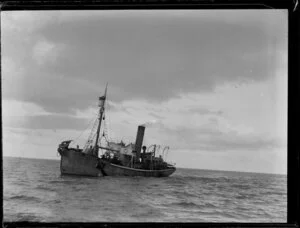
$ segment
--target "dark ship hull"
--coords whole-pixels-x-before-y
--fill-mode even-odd
[[[99,158],[93,155],[70,149],[60,150],[59,152],[61,156],[61,161],[60,166],[61,174],[75,175],[86,176],[93,176],[95,177],[104,176],[99,168],[97,168]]]
[[[104,160],[100,160],[100,165],[103,171],[103,174],[109,176],[134,176],[153,177],[167,177],[171,175],[171,174],[175,172],[176,168],[172,166],[167,167],[166,169],[158,170],[153,170],[137,169],[118,165],[108,162]]]
[[[109,176],[132,176],[155,177],[167,177],[171,175],[171,174],[175,172],[176,168],[172,166],[168,166],[166,169],[158,170],[149,170],[132,168],[124,166],[114,164],[96,157],[96,156],[84,153],[71,149],[67,149],[59,152],[61,156],[60,170],[62,175],[69,175],[90,176],[94,177]]]

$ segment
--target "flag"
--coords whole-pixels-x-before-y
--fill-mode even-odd
[[[100,98],[99,96],[99,100],[105,100],[107,98],[105,96],[101,96]]]

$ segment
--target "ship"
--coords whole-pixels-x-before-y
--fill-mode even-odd
[[[104,146],[100,143],[99,136],[105,136],[104,127],[101,126],[103,120],[105,120],[105,106],[107,94],[107,84],[103,96],[99,97],[99,102],[98,106],[99,110],[97,114],[96,124],[94,128],[97,129],[95,134],[91,131],[90,136],[82,150],[77,144],[77,148],[70,147],[70,145],[73,140],[66,140],[61,142],[58,147],[58,152],[60,156],[60,171],[62,175],[73,175],[99,177],[108,176],[127,176],[158,177],[167,177],[174,173],[176,170],[175,164],[171,164],[165,161],[162,155],[158,155],[158,149],[160,146],[155,144],[151,145],[147,148],[143,143],[146,125],[138,125],[135,143],[130,143],[127,145],[122,141],[117,143],[113,141],[106,140],[106,145]],[[162,149],[164,155],[169,148],[168,145]],[[99,150],[103,152],[99,157]],[[103,132],[101,135],[101,128]]]

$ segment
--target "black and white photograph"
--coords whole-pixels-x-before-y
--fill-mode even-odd
[[[42,222],[47,223],[68,222],[110,222],[277,223],[287,223],[287,122],[288,40],[288,9],[259,9],[219,10],[173,9],[129,10],[65,10],[1,11],[1,53],[3,177],[3,222]]]

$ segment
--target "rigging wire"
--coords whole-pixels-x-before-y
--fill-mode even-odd
[[[106,116],[104,116],[103,119],[103,131],[100,137],[99,143],[101,147],[101,142],[103,138],[105,139],[106,143],[109,143],[107,130],[106,121]]]
[[[95,122],[88,139],[83,149],[85,150],[86,149],[91,145],[94,140],[95,136],[96,136],[96,132],[95,131],[98,126],[97,123],[98,122],[100,117],[100,113],[98,113]],[[103,136],[101,135],[103,135],[105,130],[105,126],[104,126],[106,121],[105,120],[106,116],[104,111],[103,114],[102,118],[103,122],[102,121],[103,125],[101,127],[103,130],[103,134],[100,134],[100,138],[97,143],[98,145],[99,143],[99,141],[101,146],[101,140]],[[100,130],[99,134],[101,132],[101,128]],[[106,107],[106,104],[105,105]],[[105,108],[104,109],[105,111]]]
[[[111,121],[110,116],[109,114],[105,117],[107,121],[106,122],[106,128],[109,133],[112,132],[111,127]],[[107,109],[106,113],[109,113],[110,109],[110,104],[109,106],[107,102],[106,107],[106,111]],[[111,135],[107,134],[107,139],[108,141],[112,141]]]
[[[87,126],[80,134],[77,138],[72,141],[74,144],[82,135],[90,126],[92,122],[95,118],[94,115],[90,120]]]
[[[156,148],[156,154],[159,155],[160,154],[161,146],[162,145],[157,145]]]
[[[106,118],[106,109],[108,106],[106,101],[104,104],[104,110],[101,122],[103,123],[101,127],[102,129],[102,135],[101,132],[101,128],[99,134],[100,132],[100,137],[97,143],[97,144],[101,146],[101,141],[103,137],[106,141],[107,142],[109,142],[107,130],[107,121],[105,120]],[[98,113],[97,116],[99,118],[96,118],[95,122],[87,141],[83,149],[84,150],[86,150],[93,142],[96,135],[95,129],[97,128],[97,122],[98,122],[100,117],[100,113]],[[107,96],[106,94],[106,98],[107,100]]]
[[[91,119],[89,123],[85,129],[85,130],[81,132],[81,134],[73,141],[75,141],[80,138],[83,133],[89,128],[91,124],[94,119],[94,117],[92,118]]]
[[[86,143],[83,149],[84,150],[88,148],[92,143],[95,137],[96,133],[95,133],[97,125],[98,119],[97,117],[92,128],[90,134]]]
[[[167,156],[169,152],[170,147],[168,146],[166,146],[163,150],[163,159],[166,160],[167,160]]]

